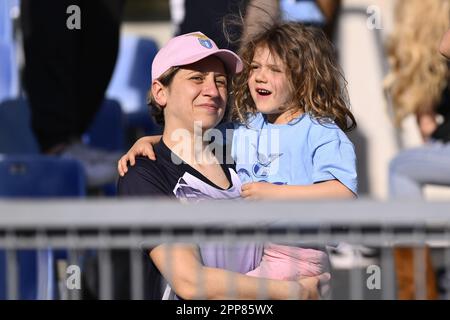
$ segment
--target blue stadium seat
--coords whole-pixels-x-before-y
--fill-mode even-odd
[[[39,146],[31,127],[31,122],[30,107],[26,99],[22,99],[6,100],[0,104],[0,154],[35,154],[39,153]],[[118,102],[114,100],[106,99],[103,103],[93,122],[82,139],[91,146],[110,151],[123,151],[125,135],[125,121],[121,106]]]
[[[1,68],[0,77],[0,102],[12,98],[17,97],[19,91],[18,68],[16,56],[16,45],[13,38],[13,23],[10,14],[12,8],[18,5],[17,0],[2,0],[0,3],[0,64]]]
[[[6,267],[6,254],[4,250],[0,250],[0,300],[4,300],[7,298],[6,295],[6,286],[7,288],[6,279],[6,271],[5,273]]]
[[[152,39],[139,37],[139,36],[125,34],[121,36],[120,47],[116,65],[112,79],[107,90],[107,97],[118,100],[122,107],[127,119],[127,127],[132,128],[143,128],[145,133],[151,133],[158,129],[149,116],[147,104],[147,93],[151,84],[151,65],[158,50],[158,45]]]
[[[126,130],[125,125],[126,121],[120,104],[115,100],[105,99],[91,126],[83,136],[83,142],[88,145],[97,148],[112,152],[117,152],[117,159],[119,159],[120,154],[124,153],[125,135]],[[104,196],[116,196],[117,193],[116,188],[116,183],[111,183],[100,187]]]
[[[30,197],[34,198],[51,197],[64,197],[85,196],[85,180],[83,168],[79,162],[72,160],[40,155],[0,155],[0,197],[16,198],[17,197]]]
[[[37,141],[31,128],[29,107],[25,99],[16,99],[14,100],[8,100],[0,103],[0,154],[35,154],[39,153],[39,147]]]
[[[39,154],[39,147],[31,127],[30,116],[30,107],[26,99],[15,99],[6,101],[0,104],[0,154]],[[125,119],[120,105],[116,100],[105,99],[91,126],[83,136],[83,140],[85,144],[108,151],[114,151],[121,153],[124,151],[125,137]],[[107,185],[103,187],[105,195],[115,195],[116,190],[115,185]],[[118,159],[120,154],[117,154]]]
[[[116,100],[106,99],[95,117],[93,122],[83,137],[83,141],[89,145],[98,148],[110,151],[123,151],[125,138],[125,121],[122,109],[120,105]]]
[[[85,180],[83,168],[77,161],[40,155],[0,155],[0,198],[15,198],[22,197],[35,198],[58,197],[77,197],[85,195]],[[19,299],[46,299],[55,297],[57,288],[54,277],[48,275],[54,275],[54,255],[58,253],[50,249],[44,250],[21,250],[17,252],[19,269]],[[6,298],[6,280],[5,275],[6,265],[4,252],[0,250],[0,298]]]
[[[17,73],[16,67],[13,47],[9,44],[0,41],[0,64],[2,67],[0,74],[0,101],[15,97],[18,93]]]
[[[125,34],[121,36],[120,46],[115,69],[110,83],[107,90],[107,97],[115,99],[119,101],[125,113],[129,113],[138,111],[146,106],[146,96],[151,84],[151,65],[154,57],[158,50],[157,44],[152,39],[144,38],[137,36]]]

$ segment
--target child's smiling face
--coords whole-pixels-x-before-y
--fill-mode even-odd
[[[276,123],[281,123],[285,121],[280,122],[286,110],[287,104],[292,100],[292,91],[290,83],[287,77],[287,73],[286,66],[277,55],[272,54],[267,46],[261,46],[256,49],[251,66],[251,70],[249,75],[248,84],[251,95],[258,111],[264,114],[268,115],[269,121]],[[289,110],[289,114],[293,113]]]

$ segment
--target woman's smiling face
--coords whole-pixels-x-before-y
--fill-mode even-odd
[[[166,88],[167,96],[164,116],[165,116],[166,125],[173,123],[179,128],[184,128],[190,131],[193,130],[194,122],[198,122],[203,130],[215,127],[222,119],[224,115],[227,102],[227,74],[225,70],[223,62],[218,58],[213,55],[195,63],[181,67],[175,76],[170,86]]]

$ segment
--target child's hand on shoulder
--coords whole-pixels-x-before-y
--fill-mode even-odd
[[[151,160],[157,160],[153,149],[153,145],[157,143],[161,138],[161,136],[147,136],[139,139],[135,143],[126,154],[121,157],[118,162],[118,171],[120,176],[124,176],[128,170],[127,165],[129,161],[130,166],[135,166],[135,158],[138,156],[147,156]]]
[[[278,185],[266,182],[253,182],[247,183],[242,185],[241,191],[241,195],[244,199],[249,200],[274,199],[277,199],[278,192],[280,191],[280,186]]]

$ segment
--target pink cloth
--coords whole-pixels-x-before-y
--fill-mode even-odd
[[[245,274],[251,276],[279,280],[297,280],[302,277],[317,276],[325,272],[330,272],[328,256],[325,252],[319,250],[279,245],[270,243],[265,245],[262,259],[260,265],[255,269]]]

